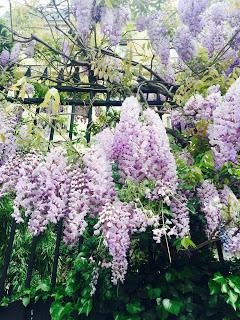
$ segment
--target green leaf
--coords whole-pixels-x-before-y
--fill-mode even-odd
[[[181,241],[181,245],[186,249],[190,248],[188,247],[192,248],[196,248],[196,246],[192,240],[191,240],[189,236],[184,237]]]
[[[30,297],[24,297],[23,299],[22,297],[22,302],[25,307],[30,303]]]
[[[220,292],[220,288],[219,286],[215,281],[211,280],[210,280],[208,284],[210,290],[210,294],[212,295],[217,294]]]
[[[73,309],[73,304],[69,302],[65,304],[67,305],[62,305],[62,304],[58,302],[54,302],[51,306],[50,312],[52,319],[53,320],[62,320],[69,319],[69,316]]]
[[[147,290],[148,298],[152,300],[155,299],[160,298],[162,290],[160,289],[162,288],[147,288]]]
[[[222,276],[220,272],[216,272],[218,273],[215,273],[213,280],[214,281],[220,284],[221,285],[225,284],[226,283],[226,279]]]
[[[180,312],[183,306],[183,302],[181,300],[177,299],[163,299],[162,303],[165,310],[170,313],[177,316]]]
[[[49,285],[43,282],[41,283],[37,286],[36,291],[41,290],[39,291],[48,292],[50,289]]]
[[[140,312],[144,309],[141,305],[139,301],[135,301],[137,302],[130,303],[126,305],[126,307],[127,311],[131,314],[136,314]]]
[[[84,301],[80,301],[84,303],[83,304],[78,310],[78,314],[86,314],[87,317],[90,313],[92,309],[93,304],[92,301],[93,300],[86,300],[83,302]]]
[[[226,301],[229,304],[233,307],[236,312],[236,303],[238,299],[238,293],[237,295],[234,291],[230,290],[228,292],[228,297]]]

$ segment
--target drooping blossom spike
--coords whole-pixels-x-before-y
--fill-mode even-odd
[[[114,200],[116,195],[115,188],[112,176],[112,166],[104,150],[101,145],[96,144],[85,154],[83,158],[83,162],[85,166],[85,170],[84,170],[86,182],[87,194],[89,195],[87,204],[88,208],[90,214],[97,214],[106,203],[110,203]]]
[[[112,130],[110,128],[106,128],[103,130],[94,137],[97,145],[102,148],[104,152],[108,159],[111,159],[112,157],[112,151],[114,135]]]
[[[189,31],[188,27],[184,25],[183,25],[177,29],[175,37],[173,43],[174,41],[174,46],[180,58],[184,61],[188,61],[192,59],[196,54],[196,42],[195,40]]]
[[[88,200],[88,196],[86,188],[86,183],[85,176],[82,169],[78,166],[71,169],[69,173],[70,175],[70,186],[68,198],[67,209],[67,215],[65,219],[64,226],[64,242],[70,245],[74,245],[83,233],[87,225],[85,218],[88,212],[88,208],[87,206]]]
[[[41,163],[31,172],[31,168],[27,167],[23,168],[22,174],[26,179],[20,179],[18,187],[14,214],[20,221],[18,209],[21,207],[25,209],[27,214],[31,213],[28,224],[30,232],[34,235],[38,235],[45,230],[49,222],[56,223],[64,216],[65,210],[67,203],[67,199],[69,184],[69,180],[67,172],[67,165],[65,153],[61,148],[55,148],[46,156],[46,161]],[[29,169],[30,175],[25,171]],[[30,194],[27,192],[31,190]]]
[[[0,64],[4,69],[7,66],[10,60],[10,54],[8,50],[4,49],[3,50],[0,55]]]
[[[231,254],[235,254],[240,252],[240,235],[239,228],[237,227],[229,227],[231,228],[224,229],[220,232],[219,236],[223,245],[223,249],[227,252]]]
[[[73,4],[73,12],[75,16],[76,20],[76,25],[79,35],[83,40],[85,43],[87,40],[91,29],[92,19],[92,12],[94,0],[75,0]]]
[[[121,36],[123,27],[129,19],[129,15],[130,15],[128,8],[123,7],[121,8],[113,8],[115,9],[105,8],[105,9],[102,15],[101,22],[101,31],[103,35],[108,37],[112,45],[118,45],[121,39]]]
[[[228,17],[228,6],[225,4],[227,3],[221,2],[220,1],[218,2],[212,3],[210,7],[205,11],[204,16],[204,20],[207,20],[212,21],[217,25],[222,24]],[[208,21],[207,22],[208,24]]]
[[[19,59],[20,52],[21,48],[22,47],[20,43],[16,43],[11,50],[10,57],[10,62],[13,64],[15,64]]]
[[[223,48],[227,41],[230,37],[230,34],[226,28],[221,24],[216,24],[212,21],[209,21],[206,25],[203,31],[200,36],[200,42],[204,48],[206,48],[208,52],[208,56],[211,57],[215,54],[216,54]]]
[[[7,161],[8,158],[16,153],[17,148],[18,149],[15,136],[15,130],[18,122],[18,118],[16,114],[15,113],[11,114],[7,114],[4,110],[0,110],[0,120],[1,118],[0,125],[0,166]]]
[[[208,4],[208,0],[179,0],[178,3],[178,11],[180,18],[184,24],[186,24],[189,28],[189,29],[193,36],[195,36],[201,31],[203,26],[203,22],[202,15],[206,8]]]
[[[168,203],[168,196],[175,192],[177,184],[177,180],[176,165],[174,157],[170,150],[170,146],[166,130],[161,119],[160,118],[157,113],[150,109],[148,109],[143,112],[143,118],[145,122],[145,127],[148,133],[148,139],[147,143],[143,144],[144,152],[147,156],[146,162],[143,158],[142,169],[145,174],[148,180],[156,182],[156,186],[153,192],[150,197],[157,199],[162,196]]]
[[[139,117],[140,110],[140,106],[135,98],[132,97],[125,100],[122,107],[120,121],[117,125],[115,130],[113,144],[113,159],[118,166],[120,179],[123,183],[127,180],[140,181],[147,179],[155,182],[156,186],[152,194],[148,194],[149,197],[158,198],[163,196],[167,199],[171,192],[174,192],[176,185],[176,166],[175,161],[171,153],[168,138],[163,124],[159,116],[152,110],[148,109],[143,112],[142,118]]]
[[[179,130],[181,131],[185,129],[186,127],[186,120],[182,109],[173,109],[171,112],[171,125],[174,130]]]
[[[82,170],[78,168],[74,170],[74,175],[71,176],[71,181],[69,199],[69,213],[65,225],[64,238],[66,243],[74,244],[80,235],[82,235],[87,225],[85,218],[87,214],[93,215],[97,215],[107,203],[111,203],[115,200],[116,194],[115,188],[112,176],[112,165],[106,152],[109,150],[108,142],[104,141],[104,137],[103,133],[96,136],[96,142],[88,151],[83,158],[84,169]],[[105,129],[106,133],[110,129]]]
[[[33,40],[32,41],[28,43],[27,47],[25,49],[25,54],[27,58],[33,58],[34,54],[35,44],[36,46],[36,42],[37,41]]]
[[[232,85],[229,89],[225,96],[224,100],[213,112],[213,123],[209,125],[208,132],[210,144],[212,145],[212,149],[214,153],[216,167],[219,168],[223,166],[227,161],[232,161],[233,163],[237,163],[237,153],[240,148],[240,114],[239,112],[240,100],[239,96],[240,92],[240,77]]]
[[[197,192],[199,198],[201,203],[201,211],[204,213],[207,224],[206,227],[206,234],[208,238],[211,238],[217,231],[220,225],[221,219],[221,207],[222,207],[219,195],[217,190],[214,184],[207,180],[205,180],[198,189]]]
[[[95,235],[102,234],[104,238],[104,245],[108,248],[109,252],[112,257],[111,270],[112,268],[112,282],[116,285],[119,281],[123,283],[127,270],[128,264],[127,257],[130,246],[130,241],[132,234],[138,231],[143,231],[147,228],[147,223],[146,218],[143,212],[139,209],[135,208],[133,204],[128,204],[117,201],[112,204],[107,204],[99,214],[99,219],[95,227]]]
[[[0,197],[1,197],[7,194],[15,191],[15,187],[19,177],[19,172],[22,162],[23,158],[20,154],[17,154],[10,156],[6,162],[1,166],[0,167],[0,183],[1,187],[0,192]]]
[[[183,192],[178,191],[173,197],[171,201],[170,208],[173,214],[173,219],[171,220],[174,226],[176,227],[175,232],[177,237],[182,238],[190,235],[190,224],[189,211],[187,205],[187,199]]]
[[[146,29],[152,45],[153,49],[155,52],[158,57],[159,55],[162,65],[166,66],[169,64],[170,50],[170,38],[169,36],[167,27],[165,25],[164,21],[164,17],[162,13],[156,12],[145,19],[145,29]]]
[[[14,188],[16,193],[16,196],[14,200],[14,211],[12,215],[18,224],[24,221],[21,213],[19,208],[24,208],[25,212],[25,216],[30,216],[32,211],[33,203],[32,204],[33,198],[34,187],[33,174],[34,170],[39,166],[42,160],[39,154],[30,153],[24,156],[21,160],[18,173],[17,179],[16,179]]]
[[[218,92],[216,88],[212,88],[213,92],[212,93],[211,88],[208,89],[210,93],[205,99],[202,95],[198,94],[194,95],[188,100],[183,109],[185,115],[194,117],[197,121],[201,120],[205,120],[207,121],[211,119],[212,119],[214,110],[222,103],[222,97],[220,92],[219,90]]]

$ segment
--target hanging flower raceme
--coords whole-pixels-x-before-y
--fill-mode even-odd
[[[0,110],[0,120],[1,118],[0,127],[0,165],[7,161],[8,158],[16,153],[17,147],[15,135],[15,129],[17,125],[18,121],[18,114],[7,114],[4,110]]]
[[[222,205],[222,214],[224,223],[221,229],[220,228],[219,236],[222,242],[224,250],[229,253],[234,254],[240,251],[240,232],[239,228],[240,212],[240,201],[236,197],[232,190],[231,190],[229,186],[225,185],[223,189],[219,191],[219,193]]]
[[[130,13],[128,9],[129,8],[122,7],[120,8],[113,8],[115,9],[105,8],[103,12],[101,19],[101,31],[103,35],[108,37],[112,45],[117,45],[120,43],[123,26],[126,24],[129,19]]]
[[[169,142],[164,125],[157,113],[150,109],[148,109],[143,112],[143,129],[147,131],[148,140],[142,145],[143,153],[147,159],[143,159],[142,165],[142,169],[146,178],[151,181],[154,181],[156,185],[155,189],[149,194],[150,198],[154,199],[158,199],[162,197],[169,205],[169,197],[175,192],[177,184],[176,164],[173,155],[170,150]]]
[[[135,208],[133,204],[129,204],[123,203],[119,201],[115,201],[115,202],[111,204],[107,204],[99,214],[99,219],[95,227],[95,235],[102,234],[104,239],[104,245],[108,248],[109,252],[112,257],[111,267],[112,271],[112,282],[116,285],[119,281],[123,282],[126,274],[128,265],[127,256],[130,246],[130,241],[132,234],[138,231],[140,232],[145,230],[148,224],[145,216],[143,212],[139,209]]]
[[[49,222],[56,223],[64,214],[67,203],[67,198],[69,186],[69,181],[67,171],[67,163],[65,154],[61,148],[55,148],[47,156],[46,161],[41,163],[32,170],[33,168],[23,167],[21,174],[25,178],[20,180],[17,186],[17,197],[16,197],[14,214],[18,221],[22,221],[19,215],[19,208],[26,209],[25,213],[30,214],[29,223],[29,229],[33,235],[37,235],[45,230]]]
[[[174,231],[177,237],[182,238],[190,235],[190,223],[189,210],[187,206],[187,198],[184,194],[183,192],[179,191],[173,196],[173,198],[171,201],[170,208],[173,214],[173,219],[171,220],[174,226],[175,226],[175,230]]]
[[[17,223],[20,223],[24,221],[20,210],[21,206],[25,211],[25,216],[30,216],[33,205],[34,184],[35,182],[34,174],[34,170],[39,166],[43,159],[38,154],[30,153],[19,159],[19,168],[16,181],[15,182],[14,188],[16,195],[14,202],[14,211],[13,216]]]
[[[167,66],[169,62],[170,52],[170,38],[168,34],[168,30],[164,22],[164,17],[162,13],[157,12],[147,17],[143,16],[141,16],[137,19],[136,26],[138,31],[142,31],[147,30],[148,35],[150,39],[153,49],[158,56],[160,57],[161,61],[161,63],[165,66]]]
[[[176,188],[176,166],[174,158],[171,152],[167,135],[163,124],[160,118],[154,111],[149,109],[143,112],[142,118],[140,118],[140,106],[135,98],[131,97],[125,100],[122,106],[122,111],[120,121],[115,130],[113,144],[113,160],[117,163],[121,182],[128,180],[139,181],[146,179],[154,182],[156,186],[153,191],[148,193],[148,197],[152,199],[158,199],[162,197],[167,201]]]
[[[188,100],[183,109],[185,115],[194,117],[194,121],[205,120],[207,121],[213,118],[213,112],[222,102],[222,97],[218,87],[214,86],[208,89],[208,94],[205,99],[202,95],[198,94],[197,94],[193,96]]]
[[[88,203],[89,213],[97,214],[105,204],[111,202],[115,197],[115,191],[114,184],[112,176],[112,166],[108,159],[106,154],[101,145],[96,144],[84,157],[83,160],[85,167],[86,186],[88,195]]]
[[[70,178],[70,187],[68,197],[67,209],[67,213],[66,217],[64,221],[64,242],[70,245],[74,245],[82,234],[85,229],[87,225],[85,218],[88,212],[88,208],[87,204],[88,197],[86,187],[86,181],[85,176],[82,169],[78,166],[74,168],[70,168],[69,174]]]
[[[115,188],[112,176],[112,166],[109,160],[108,156],[109,147],[111,147],[111,140],[106,141],[107,136],[111,139],[113,138],[109,129],[105,129],[100,134],[96,135],[96,144],[91,148],[88,151],[83,158],[84,169],[82,170],[78,168],[74,170],[74,174],[71,174],[71,181],[68,208],[69,213],[65,223],[65,229],[64,233],[65,242],[72,244],[76,243],[79,236],[82,235],[87,225],[85,219],[87,214],[93,215],[97,216],[105,205],[114,201],[116,195]]]
[[[208,52],[208,56],[211,57],[216,53],[218,53],[224,46],[227,42],[228,39],[230,39],[230,34],[223,24],[217,24],[213,21],[209,21],[204,28],[204,29],[199,38],[200,38],[200,42],[204,48],[206,48]]]
[[[186,24],[189,28],[189,29],[193,36],[195,36],[202,30],[203,24],[202,14],[203,14],[208,4],[208,0],[179,0],[178,3],[178,11],[180,18],[184,24]]]
[[[8,50],[4,49],[3,50],[0,55],[0,65],[4,68],[8,65],[10,58],[10,52]]]
[[[238,227],[231,227],[233,228],[222,229],[219,236],[223,245],[223,249],[227,252],[231,254],[235,254],[240,252],[240,231]]]
[[[204,213],[207,224],[206,229],[206,233],[208,238],[210,238],[215,235],[216,231],[217,232],[220,225],[221,219],[221,207],[222,207],[219,195],[217,190],[213,183],[209,182],[211,181],[205,180],[202,184],[198,189],[197,193],[201,203],[201,211]]]
[[[26,49],[25,47],[25,52],[24,52],[27,58],[33,58],[34,54],[34,50],[36,43],[36,42],[37,41],[33,40],[28,43]]]
[[[219,168],[224,165],[227,161],[231,161],[237,164],[237,153],[240,149],[240,113],[239,111],[240,101],[239,97],[240,93],[240,78],[232,84],[225,96],[224,101],[214,110],[213,115],[213,124],[209,126],[208,132],[210,144],[212,145],[212,149],[214,153],[216,167]]]
[[[73,13],[76,19],[76,27],[80,37],[81,37],[84,42],[86,42],[90,32],[92,23],[92,13],[94,1],[92,0],[74,0],[73,5]]]
[[[21,48],[22,47],[20,43],[16,43],[11,50],[10,57],[10,62],[11,64],[15,64],[19,59],[19,56]]]
[[[0,192],[0,197],[12,192],[15,192],[15,187],[19,178],[19,171],[22,164],[23,158],[21,154],[15,154],[11,156],[10,155],[7,161],[2,165],[0,167],[0,183],[1,187]]]
[[[187,61],[192,59],[196,54],[196,42],[189,31],[188,27],[184,25],[183,25],[177,29],[174,40],[173,39],[174,46],[177,52],[179,57],[184,61]]]

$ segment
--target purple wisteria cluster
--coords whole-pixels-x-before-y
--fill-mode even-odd
[[[215,87],[217,86],[213,86],[208,89],[209,94],[205,97],[199,94],[194,95],[188,100],[183,109],[183,111],[186,116],[193,116],[195,121],[204,120],[208,121],[208,120],[212,119],[214,110],[221,104],[222,100],[221,92]]]
[[[213,118],[213,112],[222,104],[223,98],[221,95],[220,89],[218,85],[214,85],[209,87],[206,93],[205,97],[202,95],[197,93],[190,97],[188,101],[185,104],[183,108],[177,108],[172,110],[171,115],[171,120],[172,128],[182,131],[189,128],[193,128],[199,121],[203,120],[207,122],[211,122]]]
[[[129,19],[130,13],[127,7],[110,8],[97,5],[95,1],[91,0],[74,0],[73,5],[73,13],[75,17],[76,21],[76,27],[79,35],[85,43],[88,39],[90,34],[93,27],[95,23],[100,22],[101,30],[102,34],[108,38],[111,44],[115,46],[119,43],[121,39],[122,29]]]
[[[131,97],[126,99],[122,107],[122,111],[120,121],[115,130],[113,142],[113,159],[118,166],[120,179],[123,183],[127,180],[139,182],[145,179],[155,182],[155,187],[153,191],[149,191],[148,197],[152,199],[165,199],[169,204],[169,196],[176,191],[176,166],[174,158],[171,152],[167,135],[163,124],[160,118],[153,110],[147,109],[140,115],[141,107],[135,98]]]
[[[111,270],[112,268],[112,282],[116,285],[119,281],[123,282],[127,269],[128,265],[127,256],[130,246],[131,235],[136,232],[141,232],[145,231],[148,224],[145,216],[141,209],[135,208],[134,204],[128,204],[118,201],[113,202],[105,205],[104,209],[99,213],[99,219],[95,227],[95,234],[97,235],[102,234],[104,239],[104,243],[108,249],[110,254],[112,257]]]
[[[169,224],[167,235],[183,237],[189,234],[186,200],[181,201],[179,214],[177,211],[178,205],[173,196],[176,192],[177,182],[176,165],[164,126],[158,114],[150,109],[142,110],[136,98],[130,97],[123,102],[120,121],[114,130],[107,128],[95,136],[93,145],[87,149],[79,164],[69,164],[67,155],[62,148],[54,148],[44,157],[34,153],[24,154],[15,152],[0,168],[1,197],[10,191],[15,195],[13,216],[18,224],[27,221],[30,232],[34,235],[40,235],[50,223],[55,225],[62,217],[64,221],[64,242],[70,245],[76,244],[79,236],[83,235],[86,228],[88,219],[94,218],[98,221],[95,227],[95,234],[104,238],[104,242],[111,256],[112,279],[113,283],[123,281],[127,268],[127,258],[132,234],[136,232],[143,232],[147,226],[154,228],[154,240],[162,218],[160,214],[154,215],[143,208],[139,208],[140,203],[126,203],[119,200],[115,183],[127,185],[128,181],[138,182],[151,181],[154,188],[146,189],[145,197],[151,201],[158,200],[168,205],[172,202],[174,232],[171,232]],[[113,168],[117,168],[120,178],[118,182],[113,180]]]
[[[120,43],[123,26],[128,22],[130,15],[129,9],[124,7],[122,8],[116,8],[112,9],[108,8],[104,8],[101,20],[101,31],[104,36],[107,36],[110,41],[111,45],[116,45]]]
[[[202,184],[198,189],[197,193],[200,200],[201,206],[201,210],[204,214],[207,223],[206,230],[206,234],[209,239],[213,239],[217,237],[221,239],[223,246],[224,250],[228,252],[233,254],[240,251],[240,234],[239,223],[240,203],[233,192],[227,184],[221,189],[219,191],[211,181],[205,180]]]
[[[223,101],[213,112],[213,123],[209,127],[208,132],[210,144],[212,145],[212,149],[214,153],[215,161],[217,168],[221,167],[228,161],[232,161],[233,163],[237,163],[237,154],[240,149],[240,114],[239,110],[240,102],[239,96],[240,92],[240,78],[234,82],[224,97]]]
[[[0,65],[2,68],[6,68],[8,65],[12,65],[16,63],[19,59],[19,55],[22,47],[20,43],[16,43],[11,50],[11,51],[6,50],[8,49],[3,49],[3,50],[0,55]]]
[[[240,207],[240,203],[233,192],[228,185],[224,185],[223,189],[220,190],[219,193],[222,205],[222,210],[223,218],[225,222],[225,228],[220,228],[219,236],[223,244],[224,250],[232,254],[239,253],[240,249],[240,231],[239,226],[240,218],[239,220]]]
[[[181,25],[176,31],[175,37],[174,37],[173,41],[174,47],[179,56],[182,61],[186,61],[190,60],[196,55],[197,49],[197,45],[196,41],[191,34],[187,26],[185,25]]]
[[[16,185],[16,197],[14,205],[14,216],[17,222],[21,222],[23,221],[21,216],[20,209],[23,208],[26,215],[30,215],[29,222],[29,229],[33,235],[38,235],[44,231],[50,222],[56,224],[63,215],[67,204],[69,185],[69,181],[67,169],[67,163],[65,155],[62,149],[58,148],[52,150],[47,156],[45,162],[39,162],[38,157],[35,157],[31,163],[27,162],[26,165],[22,165],[20,169],[18,182]]]
[[[183,0],[179,0],[178,3],[178,11],[181,21],[187,26],[188,26],[189,30],[193,36],[195,36],[202,30],[204,22],[203,21],[203,16],[202,16],[208,4],[208,0],[186,0],[188,1]]]
[[[178,2],[178,11],[180,19],[183,24],[179,29],[175,36],[176,51],[178,52],[180,58],[184,61],[192,59],[197,52],[196,47],[202,47],[206,49],[210,58],[212,57],[220,51],[237,31],[236,27],[230,27],[231,21],[230,6],[223,2],[212,3],[209,7],[209,1],[205,0],[186,0],[188,1],[180,0]],[[232,44],[232,49],[227,50],[223,55],[224,58],[237,58],[237,37]],[[184,48],[180,45],[184,43],[187,45]]]
[[[93,21],[92,20],[92,13],[94,1],[92,0],[74,0],[73,5],[73,13],[75,17],[76,21],[76,27],[79,34],[83,41],[86,41],[90,33]]]
[[[221,220],[221,203],[219,195],[217,190],[214,184],[207,180],[205,180],[198,189],[198,196],[200,200],[201,204],[201,211],[204,213],[207,224],[206,227],[206,233],[208,238],[209,238],[213,237],[216,233],[220,224]]]
[[[6,113],[3,109],[0,109],[0,120],[1,118],[0,125],[0,166],[5,162],[6,162],[9,157],[15,154],[17,147],[16,138],[14,133],[19,119],[19,115],[15,113],[9,113],[11,114]]]
[[[178,192],[174,195],[170,205],[171,213],[172,211],[173,217],[172,222],[175,227],[174,232],[177,237],[182,238],[190,235],[190,223],[189,210],[187,206],[188,200],[186,196],[182,191],[178,190]]]
[[[137,30],[141,32],[142,31],[146,30],[148,34],[150,40],[154,51],[160,58],[162,64],[164,65],[168,65],[169,61],[170,53],[170,38],[168,30],[165,24],[164,17],[165,16],[161,13],[157,12],[149,16],[140,16],[137,20],[136,24]]]

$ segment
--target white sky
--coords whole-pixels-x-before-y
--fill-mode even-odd
[[[6,13],[9,8],[9,0],[0,0],[0,17],[1,17]],[[11,0],[12,5],[17,4],[23,4],[23,6],[25,2],[29,2],[26,0]],[[47,3],[50,1],[48,0],[39,0],[38,3],[43,3],[41,4]]]

